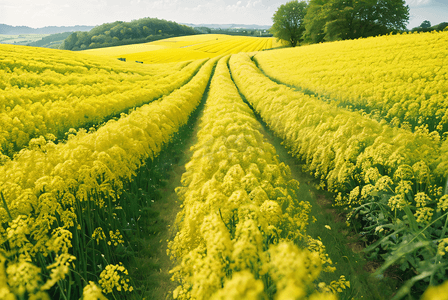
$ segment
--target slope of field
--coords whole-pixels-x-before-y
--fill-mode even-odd
[[[144,44],[123,45],[121,46],[110,47],[95,49],[91,49],[82,51],[82,53],[92,54],[100,56],[113,57],[123,57],[124,55],[150,51],[153,51],[167,48],[166,46],[160,45],[153,43],[146,43]]]
[[[393,35],[349,41],[328,43],[266,53],[259,53],[254,57],[260,68],[271,78],[337,103],[342,106],[365,111],[378,118],[382,118],[396,126],[427,126],[430,131],[436,130],[442,135],[448,131],[448,66],[446,61],[448,56],[448,32],[435,32],[424,34],[413,34]]]
[[[69,129],[94,125],[135,107],[148,103],[184,85],[197,71],[203,61],[145,66],[130,64],[124,64],[114,59],[91,56],[74,52],[49,50],[40,48],[0,45],[0,91],[0,152],[9,156],[26,146],[31,138],[51,134],[60,140]]]
[[[88,50],[82,52],[97,55],[103,55],[118,58],[125,58],[129,61],[138,61],[146,63],[159,63],[174,62],[198,59],[203,58],[211,58],[220,55],[234,54],[240,52],[248,52],[259,51],[269,49],[278,44],[274,38],[264,38],[250,37],[232,36],[216,34],[209,34],[205,35],[197,35],[171,38],[144,44]]]

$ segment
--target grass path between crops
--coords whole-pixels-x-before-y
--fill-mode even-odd
[[[275,147],[280,160],[290,167],[293,178],[299,181],[300,185],[298,197],[302,200],[311,202],[312,207],[310,218],[310,224],[307,231],[313,238],[320,238],[325,246],[328,253],[336,269],[335,273],[321,273],[321,280],[328,283],[339,278],[340,275],[345,275],[346,279],[350,281],[351,287],[338,295],[340,299],[391,299],[398,286],[401,285],[399,278],[390,277],[380,278],[375,278],[371,275],[381,264],[377,262],[367,261],[362,252],[364,245],[359,236],[348,228],[346,224],[344,214],[339,209],[332,207],[333,197],[331,193],[323,191],[318,188],[318,181],[312,176],[302,172],[302,166],[298,159],[291,156],[288,152],[281,144],[281,139],[277,137],[263,124],[265,131],[265,135],[271,144]],[[311,221],[312,217],[316,218],[315,222]]]
[[[153,300],[159,300],[172,299],[171,293],[177,286],[176,282],[171,281],[171,274],[168,272],[175,266],[167,254],[168,241],[172,241],[176,234],[175,221],[177,213],[181,211],[180,203],[175,192],[175,188],[181,186],[181,180],[182,174],[186,171],[185,166],[190,160],[193,153],[189,149],[196,143],[197,139],[198,124],[201,117],[205,101],[208,95],[209,85],[205,92],[201,103],[192,115],[188,124],[181,128],[179,132],[172,142],[162,151],[157,159],[158,162],[155,167],[159,169],[159,173],[164,175],[159,184],[158,191],[155,196],[157,198],[151,206],[152,213],[148,214],[144,230],[147,236],[139,241],[143,244],[142,250],[131,260],[129,270],[130,274],[134,279],[137,291],[136,299]]]
[[[358,235],[347,227],[343,213],[332,206],[333,200],[333,194],[318,189],[319,182],[309,174],[302,172],[302,163],[285,149],[280,138],[276,137],[258,113],[253,109],[244,96],[240,93],[243,100],[254,112],[257,119],[264,128],[264,134],[267,139],[275,148],[280,160],[290,167],[293,178],[299,181],[300,187],[298,196],[301,200],[308,201],[312,206],[310,217],[310,224],[306,232],[312,237],[321,239],[336,269],[335,273],[321,273],[321,280],[327,283],[338,279],[340,275],[344,275],[351,284],[351,288],[338,294],[339,299],[391,299],[397,288],[402,283],[398,277],[388,276],[381,278],[375,278],[371,275],[381,264],[377,262],[367,261],[362,252],[364,246]],[[317,221],[311,222],[314,217]]]
[[[196,135],[205,100],[208,92],[208,87],[202,103],[188,125],[183,128],[177,138],[160,154],[158,167],[165,174],[158,189],[158,196],[151,207],[151,212],[144,221],[144,233],[145,237],[140,239],[141,249],[131,261],[128,268],[134,280],[134,284],[137,291],[136,299],[172,299],[171,293],[176,287],[176,283],[171,281],[169,271],[174,266],[167,254],[167,247],[168,241],[173,239],[176,233],[173,227],[177,214],[181,209],[174,189],[181,185],[180,180],[185,169],[185,165],[190,159],[192,154],[189,149],[197,140]],[[323,273],[321,280],[328,282],[338,279],[340,275],[345,275],[347,280],[351,281],[351,288],[339,294],[339,299],[390,299],[396,289],[401,283],[398,278],[387,277],[380,280],[372,277],[371,273],[378,267],[379,263],[369,262],[364,258],[362,253],[363,245],[355,233],[350,231],[347,227],[342,213],[332,207],[332,195],[317,189],[317,180],[302,172],[301,163],[291,156],[281,144],[281,140],[273,135],[261,121],[265,129],[265,136],[275,147],[280,160],[291,167],[292,175],[300,184],[300,199],[311,202],[312,208],[310,219],[314,216],[317,221],[309,224],[308,233],[314,238],[320,237],[337,270],[332,274]],[[327,229],[324,225],[328,225],[332,229]]]

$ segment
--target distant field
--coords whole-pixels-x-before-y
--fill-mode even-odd
[[[28,34],[12,35],[8,35],[0,34],[0,43],[6,44],[10,44],[25,45],[29,43],[38,41],[42,39],[42,38],[51,35],[49,34]]]
[[[102,56],[111,56],[113,57],[118,56],[120,57],[127,54],[131,54],[144,52],[163,49],[166,48],[165,46],[157,45],[150,43],[143,44],[136,44],[119,46],[102,48],[96,49],[92,49],[81,51],[84,53],[92,54]]]
[[[281,46],[274,38],[232,36],[220,34],[208,34],[206,35],[197,35],[171,38],[143,44],[129,45],[87,50],[82,52],[102,56],[107,56],[117,58],[126,58],[127,61],[139,61],[145,63],[159,63],[185,61],[190,60],[215,57],[221,55],[234,54],[240,52],[247,52],[260,51]]]

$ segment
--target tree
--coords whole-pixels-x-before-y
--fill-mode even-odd
[[[423,21],[419,27],[422,28],[430,28],[431,26],[431,25],[430,21],[426,20],[424,21]]]
[[[409,9],[404,0],[310,0],[304,22],[305,24],[305,38],[311,42],[316,42],[355,38],[386,34],[392,31],[401,30],[405,30],[409,17]]]
[[[279,39],[282,39],[290,42],[291,46],[294,47],[302,41],[303,31],[304,33],[305,28],[303,24],[303,21],[306,14],[307,4],[305,1],[298,2],[297,0],[294,0],[281,5],[275,13],[272,19],[274,23],[270,30],[273,35]]]
[[[64,41],[62,44],[64,50],[65,49],[71,49],[75,46],[78,41],[78,32],[74,32],[68,36]]]
[[[325,34],[324,30],[327,19],[326,15],[327,15],[326,9],[328,8],[323,5],[328,1],[326,0],[311,0],[308,5],[307,12],[304,18],[304,22],[305,30],[304,35],[305,39],[311,42],[318,43],[322,42],[324,40]]]

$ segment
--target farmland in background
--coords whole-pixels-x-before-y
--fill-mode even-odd
[[[279,47],[282,43],[273,38],[246,37],[238,36],[231,36],[220,34],[208,34],[204,35],[200,35],[180,37],[176,37],[148,43],[87,50],[82,52],[94,55],[107,56],[117,58],[123,58],[127,61],[133,62],[137,61],[145,63],[163,63],[215,57],[221,55],[233,54],[241,52],[248,52],[259,51]]]

